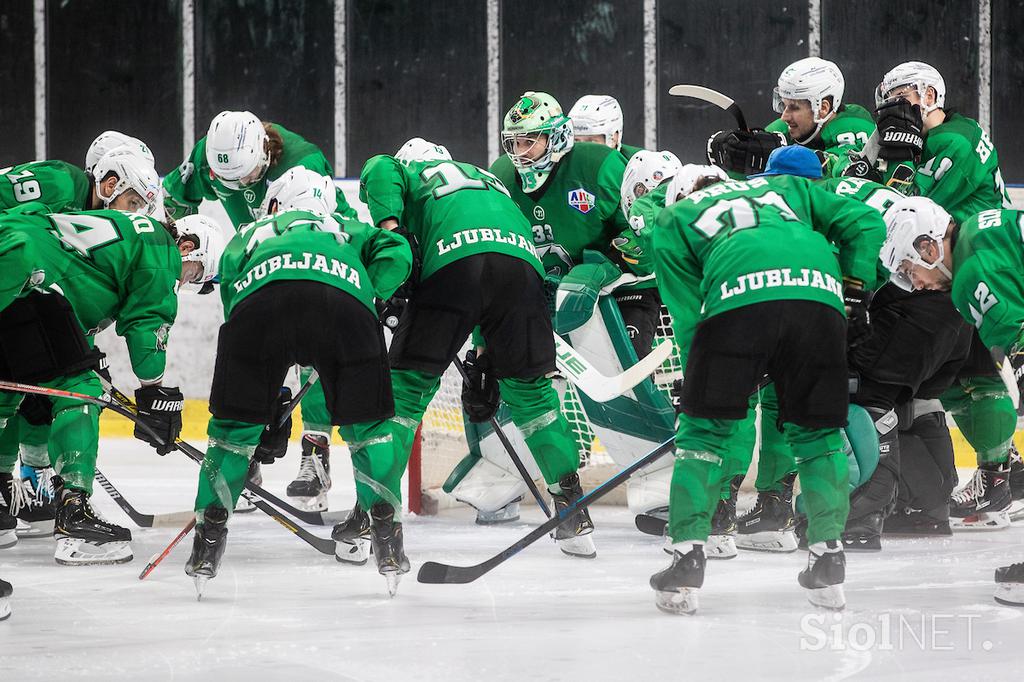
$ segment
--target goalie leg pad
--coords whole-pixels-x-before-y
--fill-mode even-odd
[[[451,494],[459,501],[469,505],[482,512],[495,512],[507,506],[512,502],[529,494],[529,490],[518,472],[510,472],[503,468],[484,458],[480,458],[452,490]]]

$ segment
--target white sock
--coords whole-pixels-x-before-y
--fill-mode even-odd
[[[815,555],[820,556],[826,553],[842,552],[842,545],[838,540],[833,540],[835,547],[829,547],[826,541],[816,543],[809,545],[809,550]]]
[[[696,547],[701,547],[702,549],[704,543],[692,540],[688,541],[672,543],[672,550],[684,555],[689,553]]]

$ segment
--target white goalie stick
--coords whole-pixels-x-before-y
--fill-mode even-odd
[[[560,337],[554,333],[556,349],[556,365],[566,378],[590,398],[597,402],[606,402],[628,391],[649,376],[668,359],[672,351],[672,342],[667,339],[653,348],[650,354],[620,374],[608,377],[602,374]]]
[[[669,90],[669,95],[695,98],[712,104],[732,114],[740,128],[744,130],[749,130],[743,113],[733,99],[717,91],[701,86],[695,85],[682,84],[673,86]]]

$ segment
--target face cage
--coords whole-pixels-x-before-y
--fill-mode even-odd
[[[501,136],[502,147],[505,153],[517,168],[543,170],[549,164],[552,154],[550,142],[551,138],[550,133],[510,133],[502,132]],[[537,136],[525,154],[515,154],[516,141],[519,138],[528,138],[532,136]],[[531,159],[526,155],[533,150],[537,144],[543,143],[547,146],[544,152],[538,159]]]

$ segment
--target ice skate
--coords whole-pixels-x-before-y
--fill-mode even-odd
[[[885,518],[882,512],[872,512],[855,519],[848,519],[841,538],[844,549],[848,551],[862,551],[867,552],[882,551],[881,535]]]
[[[996,589],[994,595],[995,601],[1001,604],[1013,606],[1024,606],[1024,561],[996,569],[995,574]]]
[[[7,500],[9,500],[13,476],[9,473],[0,474],[0,487],[4,492],[3,499],[0,503],[0,549],[3,549],[15,546],[18,541],[18,536],[16,532],[19,524],[16,518],[10,514]]]
[[[54,530],[55,506],[51,479],[56,474],[51,467],[33,467],[22,464],[20,488],[16,487],[13,497],[15,501],[11,509],[21,523],[17,532],[19,537],[27,538],[52,536]]]
[[[289,497],[294,498],[297,507],[311,511],[327,511],[327,493],[331,487],[329,442],[325,436],[305,434],[300,442],[302,447],[300,468],[297,477],[287,486],[286,493]]]
[[[370,511],[371,527],[370,532],[372,551],[375,556],[379,573],[385,577],[389,596],[393,597],[397,591],[398,584],[402,576],[410,571],[410,563],[404,552],[402,527],[402,523],[395,519],[395,509],[388,503],[382,501],[374,504]]]
[[[370,518],[357,502],[345,520],[334,527],[331,536],[336,543],[336,558],[338,562],[356,565],[365,565],[369,559],[371,542],[370,531]]]
[[[845,606],[845,598],[842,585],[845,579],[845,556],[841,545],[836,539],[811,545],[808,556],[808,566],[798,576],[798,583],[806,589],[809,601],[814,605],[833,610],[842,610]]]
[[[192,553],[186,564],[185,573],[193,578],[197,594],[197,601],[201,599],[206,582],[217,575],[226,545],[228,511],[220,507],[210,506],[203,511],[203,523],[197,524],[193,544]]]
[[[593,524],[586,509],[581,509],[571,515],[555,529],[553,536],[562,552],[568,555],[583,558],[596,558],[597,554],[592,536],[594,528]],[[578,474],[574,472],[563,477],[559,482],[562,492],[558,494],[552,493],[555,514],[557,515],[583,496],[583,493]]]
[[[495,525],[515,522],[520,519],[520,503],[523,499],[519,497],[503,507],[497,510],[489,512],[477,509],[477,514],[475,522],[478,525]]]
[[[738,491],[744,476],[736,476],[730,483],[730,495],[728,499],[719,500],[711,524],[711,533],[704,547],[704,552],[707,559],[731,559],[736,557],[738,553],[736,544],[737,524],[736,506]]]
[[[1009,481],[1010,475],[1010,466],[1005,463],[1000,464],[981,464],[969,482],[951,497],[949,514],[951,527],[955,530],[995,530],[1007,527],[1011,524],[1008,511],[1011,505],[1012,498]]]
[[[3,580],[0,580],[0,621],[6,620],[11,614],[11,600],[13,593],[13,589],[11,584]]]
[[[54,556],[57,563],[63,565],[94,565],[127,563],[133,559],[130,543],[132,536],[129,530],[111,523],[97,516],[89,503],[87,494],[83,491],[64,487],[62,481],[56,476],[55,495],[59,498],[54,527],[54,537],[58,540]]]
[[[255,459],[251,459],[247,473],[247,481],[257,486],[262,486],[263,481],[262,476],[261,465],[259,461]],[[236,513],[249,513],[256,510],[255,505],[248,499],[244,496],[239,496],[234,511]]]
[[[942,512],[948,513],[948,509],[927,511],[907,508],[896,510],[885,519],[883,529],[884,535],[927,536],[947,536],[952,534],[948,517],[942,519]]]
[[[1009,482],[1011,493],[1011,504],[1007,511],[1011,522],[1024,520],[1024,461],[1015,445],[1011,444],[1009,455],[1009,463],[1010,467]]]
[[[796,522],[792,506],[793,487],[796,475],[791,473],[783,480],[783,491],[758,491],[757,500],[753,508],[737,520],[736,546],[746,550],[787,553],[796,551],[798,543],[795,531]]]
[[[698,591],[703,585],[706,560],[701,544],[688,543],[682,547],[676,545],[673,552],[672,563],[669,567],[651,576],[650,584],[656,593],[656,607],[669,614],[689,615],[695,613],[698,607]]]

